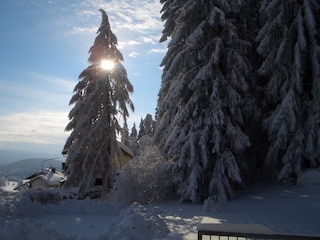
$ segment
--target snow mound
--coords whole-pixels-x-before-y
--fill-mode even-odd
[[[23,217],[38,217],[49,214],[74,214],[80,212],[84,214],[104,214],[113,215],[117,214],[120,208],[111,203],[104,201],[96,201],[87,199],[83,200],[78,200],[70,198],[64,198],[64,196],[68,196],[68,191],[64,194],[58,192],[58,191],[38,189],[39,190],[33,191],[25,191],[21,193],[13,194],[0,198],[0,207],[1,217],[5,217],[8,219],[15,219]]]
[[[304,171],[300,173],[297,180],[297,184],[298,186],[313,185],[320,185],[320,170],[319,168],[317,169],[311,169]]]
[[[18,194],[16,195],[8,196],[4,198],[1,198],[0,203],[0,207],[1,217],[5,217],[8,219],[13,219],[27,217],[36,217],[40,216],[45,212],[44,207],[44,205],[39,203],[35,202],[32,201],[29,196],[22,194]]]
[[[130,205],[120,216],[119,223],[115,224],[112,228],[110,228],[109,232],[101,236],[100,240],[112,239],[135,240],[140,240],[161,239],[165,238],[169,232],[169,230],[165,222],[156,215],[154,215],[151,211],[144,207],[139,203],[135,202]]]
[[[53,240],[70,240],[72,239],[65,236],[63,236],[59,235],[55,230],[49,230],[45,228],[45,227],[38,223],[32,222],[28,219],[23,219],[25,220],[18,220],[11,222],[9,222],[9,221],[5,223],[3,228],[0,232],[0,239],[19,239],[28,240],[40,239]]]

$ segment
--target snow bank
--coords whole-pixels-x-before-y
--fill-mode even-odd
[[[318,219],[320,208],[320,186],[287,186],[283,185],[273,186],[266,185],[252,188],[242,192],[233,200],[225,203],[220,211],[205,211],[203,205],[183,204],[176,201],[167,201],[148,204],[143,206],[138,203],[133,203],[127,208],[121,209],[119,205],[102,199],[92,199],[78,200],[69,198],[55,202],[50,202],[41,197],[43,204],[33,200],[32,194],[24,194],[0,192],[0,239],[9,240],[21,239],[26,240],[32,239],[83,240],[102,240],[111,239],[126,240],[130,239],[139,240],[165,239],[170,240],[194,240],[197,236],[197,224],[202,223],[230,223],[263,224],[276,232],[320,235],[320,227]],[[37,193],[45,195],[46,191]]]
[[[34,202],[28,197],[25,195],[17,195],[15,196],[9,195],[4,198],[1,198],[0,205],[1,218],[5,218],[10,220],[14,219],[30,217],[38,217],[45,212],[44,205]]]
[[[40,217],[48,213],[48,206],[31,200],[33,199],[30,196],[27,192],[19,193],[1,192],[0,203],[0,239],[12,240],[15,239],[31,240],[35,239],[60,240],[69,240],[66,236],[59,235],[56,231],[52,229],[50,230],[40,224],[36,223],[33,219]]]
[[[162,239],[170,232],[165,222],[156,215],[155,215],[149,210],[143,206],[136,202],[129,206],[120,216],[119,221],[105,234],[100,237],[100,240],[110,239],[137,240]]]
[[[48,204],[58,204],[60,203],[67,204],[68,201],[63,201],[61,200],[72,199],[74,198],[74,193],[69,191],[64,191],[61,189],[39,189],[35,190],[28,190],[16,193],[4,192],[1,193],[0,206],[0,211],[1,213],[0,218],[4,217],[7,219],[13,219],[29,217],[39,217],[50,212],[51,208],[46,206]]]
[[[72,239],[65,236],[60,235],[54,230],[49,230],[39,223],[36,223],[27,218],[28,219],[15,220],[17,221],[3,223],[5,224],[3,225],[2,223],[3,228],[0,227],[0,239],[4,239],[11,240],[15,239],[32,240],[36,239],[57,240],[67,240]]]
[[[310,169],[305,171],[304,171],[299,174],[297,181],[297,185],[301,186],[308,185],[320,185],[320,169]]]

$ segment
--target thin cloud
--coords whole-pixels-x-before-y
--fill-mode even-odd
[[[126,47],[131,46],[135,46],[140,45],[140,43],[136,41],[132,40],[127,40],[129,41],[119,41],[118,44],[118,49],[124,49]]]
[[[73,27],[73,31],[72,29],[69,33],[71,35],[90,34],[92,34],[96,33],[98,28],[96,27],[89,27],[83,28],[85,27]]]
[[[149,52],[154,53],[164,53],[168,50],[165,48],[153,48],[149,50]]]
[[[90,10],[85,9],[85,10],[78,11],[76,12],[77,14],[78,15],[82,18],[89,18],[96,15],[96,11]]]
[[[138,0],[115,0],[107,1],[99,0],[95,1],[85,0],[80,3],[76,1],[69,1],[71,2],[64,7],[62,20],[59,22],[60,28],[63,24],[65,31],[65,35],[72,39],[72,36],[80,36],[83,42],[91,42],[94,37],[98,27],[101,22],[101,18],[99,10],[101,8],[107,11],[112,30],[118,38],[118,48],[122,51],[129,53],[129,52],[139,52],[141,55],[146,54],[151,51],[150,49],[155,48],[156,45],[161,46],[159,41],[163,27],[163,23],[160,18],[161,17],[160,10],[162,9],[162,5],[159,1],[149,0],[144,1]],[[141,49],[137,51],[136,46],[143,46],[143,50]],[[159,53],[163,53],[163,51],[153,51]],[[91,36],[89,41],[89,35]],[[134,57],[132,55],[128,57]]]
[[[117,22],[120,26],[120,24],[126,22],[124,23],[128,23],[132,24],[134,22],[134,18],[130,16],[127,14],[125,13],[127,12],[118,12],[116,13],[117,17],[116,19],[114,18],[116,17],[111,16],[111,20],[113,20],[114,19],[116,20],[117,19],[116,23]]]
[[[139,43],[138,42],[133,40],[129,40],[126,44],[127,45],[139,45]]]
[[[130,57],[134,58],[139,55],[139,53],[135,52],[130,52],[129,54],[129,58]]]
[[[29,72],[25,75],[29,75],[28,78],[32,78],[34,80],[31,82],[27,81],[23,82],[19,82],[11,80],[9,85],[4,83],[9,81],[0,81],[0,101],[8,103],[13,107],[5,110],[2,108],[1,113],[7,112],[25,111],[29,110],[33,111],[41,109],[45,109],[49,107],[55,109],[68,109],[68,103],[72,94],[75,83],[69,80],[62,79],[58,77],[45,75],[40,73],[33,72]],[[10,92],[10,95],[6,94]]]
[[[26,83],[12,83],[9,85],[5,85],[1,87],[1,92],[3,91],[4,93],[9,92],[11,92],[11,96],[15,97],[15,102],[24,101],[19,104],[22,108],[27,108],[26,103],[32,101],[30,102],[34,102],[37,105],[41,105],[45,103],[45,101],[48,105],[50,102],[56,102],[58,97],[61,99],[61,95],[65,95],[63,94],[54,92],[52,89],[45,90],[42,88],[38,88],[34,86],[29,85]],[[0,96],[0,98],[5,98],[5,96]]]
[[[31,76],[38,79],[39,80],[48,82],[48,83],[56,85],[62,87],[61,89],[63,89],[69,92],[70,92],[73,90],[75,83],[73,80],[68,80],[64,79],[54,76],[46,75],[41,73],[35,72],[30,72]]]
[[[131,40],[127,40],[129,41],[119,41],[118,44],[118,49],[123,49],[128,47],[129,46],[135,46],[140,45],[142,44],[137,41]]]
[[[125,35],[125,31],[133,32],[137,34],[143,35],[150,34],[150,32],[154,32],[158,34],[161,32],[162,26],[163,24],[160,19],[160,11],[162,7],[160,2],[151,0],[147,1],[131,0],[133,1],[125,0],[121,1],[117,0],[107,1],[109,2],[101,1],[94,1],[89,0],[81,2],[82,4],[77,4],[76,9],[74,4],[70,6],[70,11],[75,8],[76,14],[80,18],[79,20],[75,19],[73,23],[78,25],[79,21],[83,24],[83,17],[84,17],[92,21],[86,21],[91,25],[92,22],[97,22],[97,18],[99,15],[98,9],[102,8],[106,10],[110,20],[111,26],[114,32],[119,33],[121,35]],[[85,29],[89,27],[85,27],[73,26],[73,29]]]
[[[156,44],[157,42],[153,39],[155,38],[148,37],[144,37],[142,38],[144,43]]]
[[[0,116],[0,142],[27,142],[47,144],[58,144],[64,142],[68,134],[63,131],[68,121],[67,112],[48,112],[42,111],[40,112],[36,112],[20,113],[3,116]]]

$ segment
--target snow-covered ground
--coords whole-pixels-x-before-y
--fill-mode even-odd
[[[5,181],[5,185],[0,188],[3,189],[5,191],[11,192],[15,190],[14,189],[18,184],[17,182],[11,181]]]
[[[290,232],[307,234],[320,235],[320,185],[294,186],[274,186],[266,185],[250,189],[241,193],[232,201],[225,203],[220,211],[211,210],[210,212],[204,211],[203,205],[182,204],[177,201],[170,201],[142,206],[138,203],[134,203],[126,208],[122,208],[109,200],[64,200],[57,203],[42,204],[30,201],[28,197],[18,197],[2,193],[0,204],[0,239],[45,239],[50,240],[79,239],[83,240],[90,239],[137,239],[141,240],[145,239],[192,240],[197,239],[197,224],[202,223],[254,223],[263,224],[278,232]]]

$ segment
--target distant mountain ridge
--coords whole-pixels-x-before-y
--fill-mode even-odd
[[[19,179],[24,179],[29,176],[38,171],[42,168],[46,168],[51,167],[55,168],[59,171],[61,171],[62,165],[62,161],[60,160],[61,161],[54,159],[50,160],[46,158],[31,158],[29,159],[24,159],[6,164],[0,165],[0,176],[4,177],[6,179],[18,178]]]
[[[43,153],[38,153],[25,151],[21,151],[12,149],[0,149],[0,168],[1,166],[1,165],[10,163],[24,159],[39,158],[43,159],[59,157],[62,162],[64,160],[61,154]]]
[[[0,149],[0,177],[7,179],[14,179],[15,181],[18,179],[23,179],[27,177],[42,169],[40,168],[53,167],[59,171],[61,171],[61,163],[66,159],[60,154],[55,155],[48,153],[38,153],[25,151],[13,150],[6,150]]]

